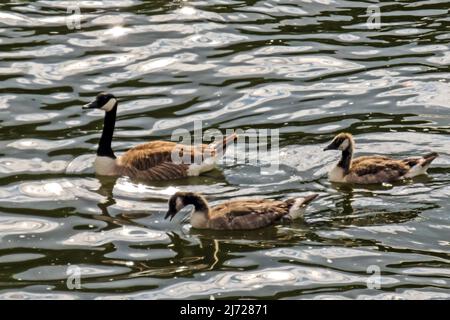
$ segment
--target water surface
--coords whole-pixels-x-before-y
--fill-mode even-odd
[[[216,0],[212,1],[79,1],[82,17],[80,30],[67,28],[67,8],[73,1],[38,1],[0,3],[0,299],[144,298],[149,299],[195,298],[355,299],[450,299],[450,215],[450,21],[448,1],[343,1],[339,0],[269,1]],[[133,145],[156,139],[168,140],[174,128],[193,129],[193,120],[203,120],[203,128],[280,129],[281,169],[274,175],[261,175],[259,167],[243,164],[226,164],[202,177],[173,182],[141,184],[126,179],[96,178],[91,165],[102,126],[102,112],[82,112],[80,107],[101,91],[111,91],[121,99],[113,148],[121,153]],[[317,192],[321,197],[311,205],[304,221],[251,232],[225,233],[193,230],[181,217],[171,223],[163,220],[167,198],[176,190],[202,191],[214,203],[240,196],[284,198]],[[374,186],[341,186],[327,182],[326,169],[335,162],[339,154],[320,151],[335,134],[345,130],[355,134],[359,154],[388,154],[398,158],[435,151],[441,153],[426,177],[392,185]],[[367,8],[375,3],[381,10],[381,27],[376,29],[367,28]],[[75,265],[82,272],[81,290],[70,290],[67,285],[68,270]],[[373,270],[381,272],[380,289],[366,285]]]

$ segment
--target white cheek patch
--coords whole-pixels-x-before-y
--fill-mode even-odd
[[[101,108],[101,109],[107,112],[111,111],[113,107],[114,107],[117,101],[116,99],[112,98],[102,107]]]
[[[347,139],[345,139],[341,144],[339,147],[339,150],[344,151],[342,150],[346,150],[349,146],[349,140]]]
[[[183,202],[181,198],[177,198],[176,201],[176,210],[178,211],[182,209],[184,207]]]

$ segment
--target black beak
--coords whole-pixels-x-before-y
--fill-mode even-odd
[[[338,150],[340,145],[340,141],[336,141],[336,139],[334,139],[330,144],[323,149],[323,151],[332,150]]]
[[[169,210],[166,214],[164,218],[164,219],[168,219],[170,216],[170,221],[172,221],[172,220],[176,214],[176,211],[175,213]]]
[[[82,109],[94,109],[98,108],[98,104],[97,101],[94,101],[92,102],[82,106]]]

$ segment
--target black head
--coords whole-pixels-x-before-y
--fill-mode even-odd
[[[90,103],[83,106],[83,109],[101,109],[107,112],[111,111],[117,104],[117,99],[113,94],[107,93],[101,93],[99,94],[98,94],[95,100]]]
[[[177,192],[173,195],[172,195],[168,202],[169,208],[165,216],[165,219],[169,218],[169,216],[171,221],[176,214],[186,206],[189,205],[194,205],[196,210],[203,210],[207,208],[206,200],[199,194],[192,192]]]
[[[329,150],[340,150],[342,151],[350,149],[348,148],[353,148],[354,143],[352,135],[349,133],[339,133],[328,146],[323,149],[324,151]]]

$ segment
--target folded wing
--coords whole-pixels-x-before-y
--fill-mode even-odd
[[[281,201],[271,200],[255,200],[239,201],[239,200],[222,204],[215,207],[211,210],[212,217],[209,223],[209,228],[221,230],[247,230],[256,229],[268,226],[281,219],[285,215],[289,213],[289,209],[292,204]]]

